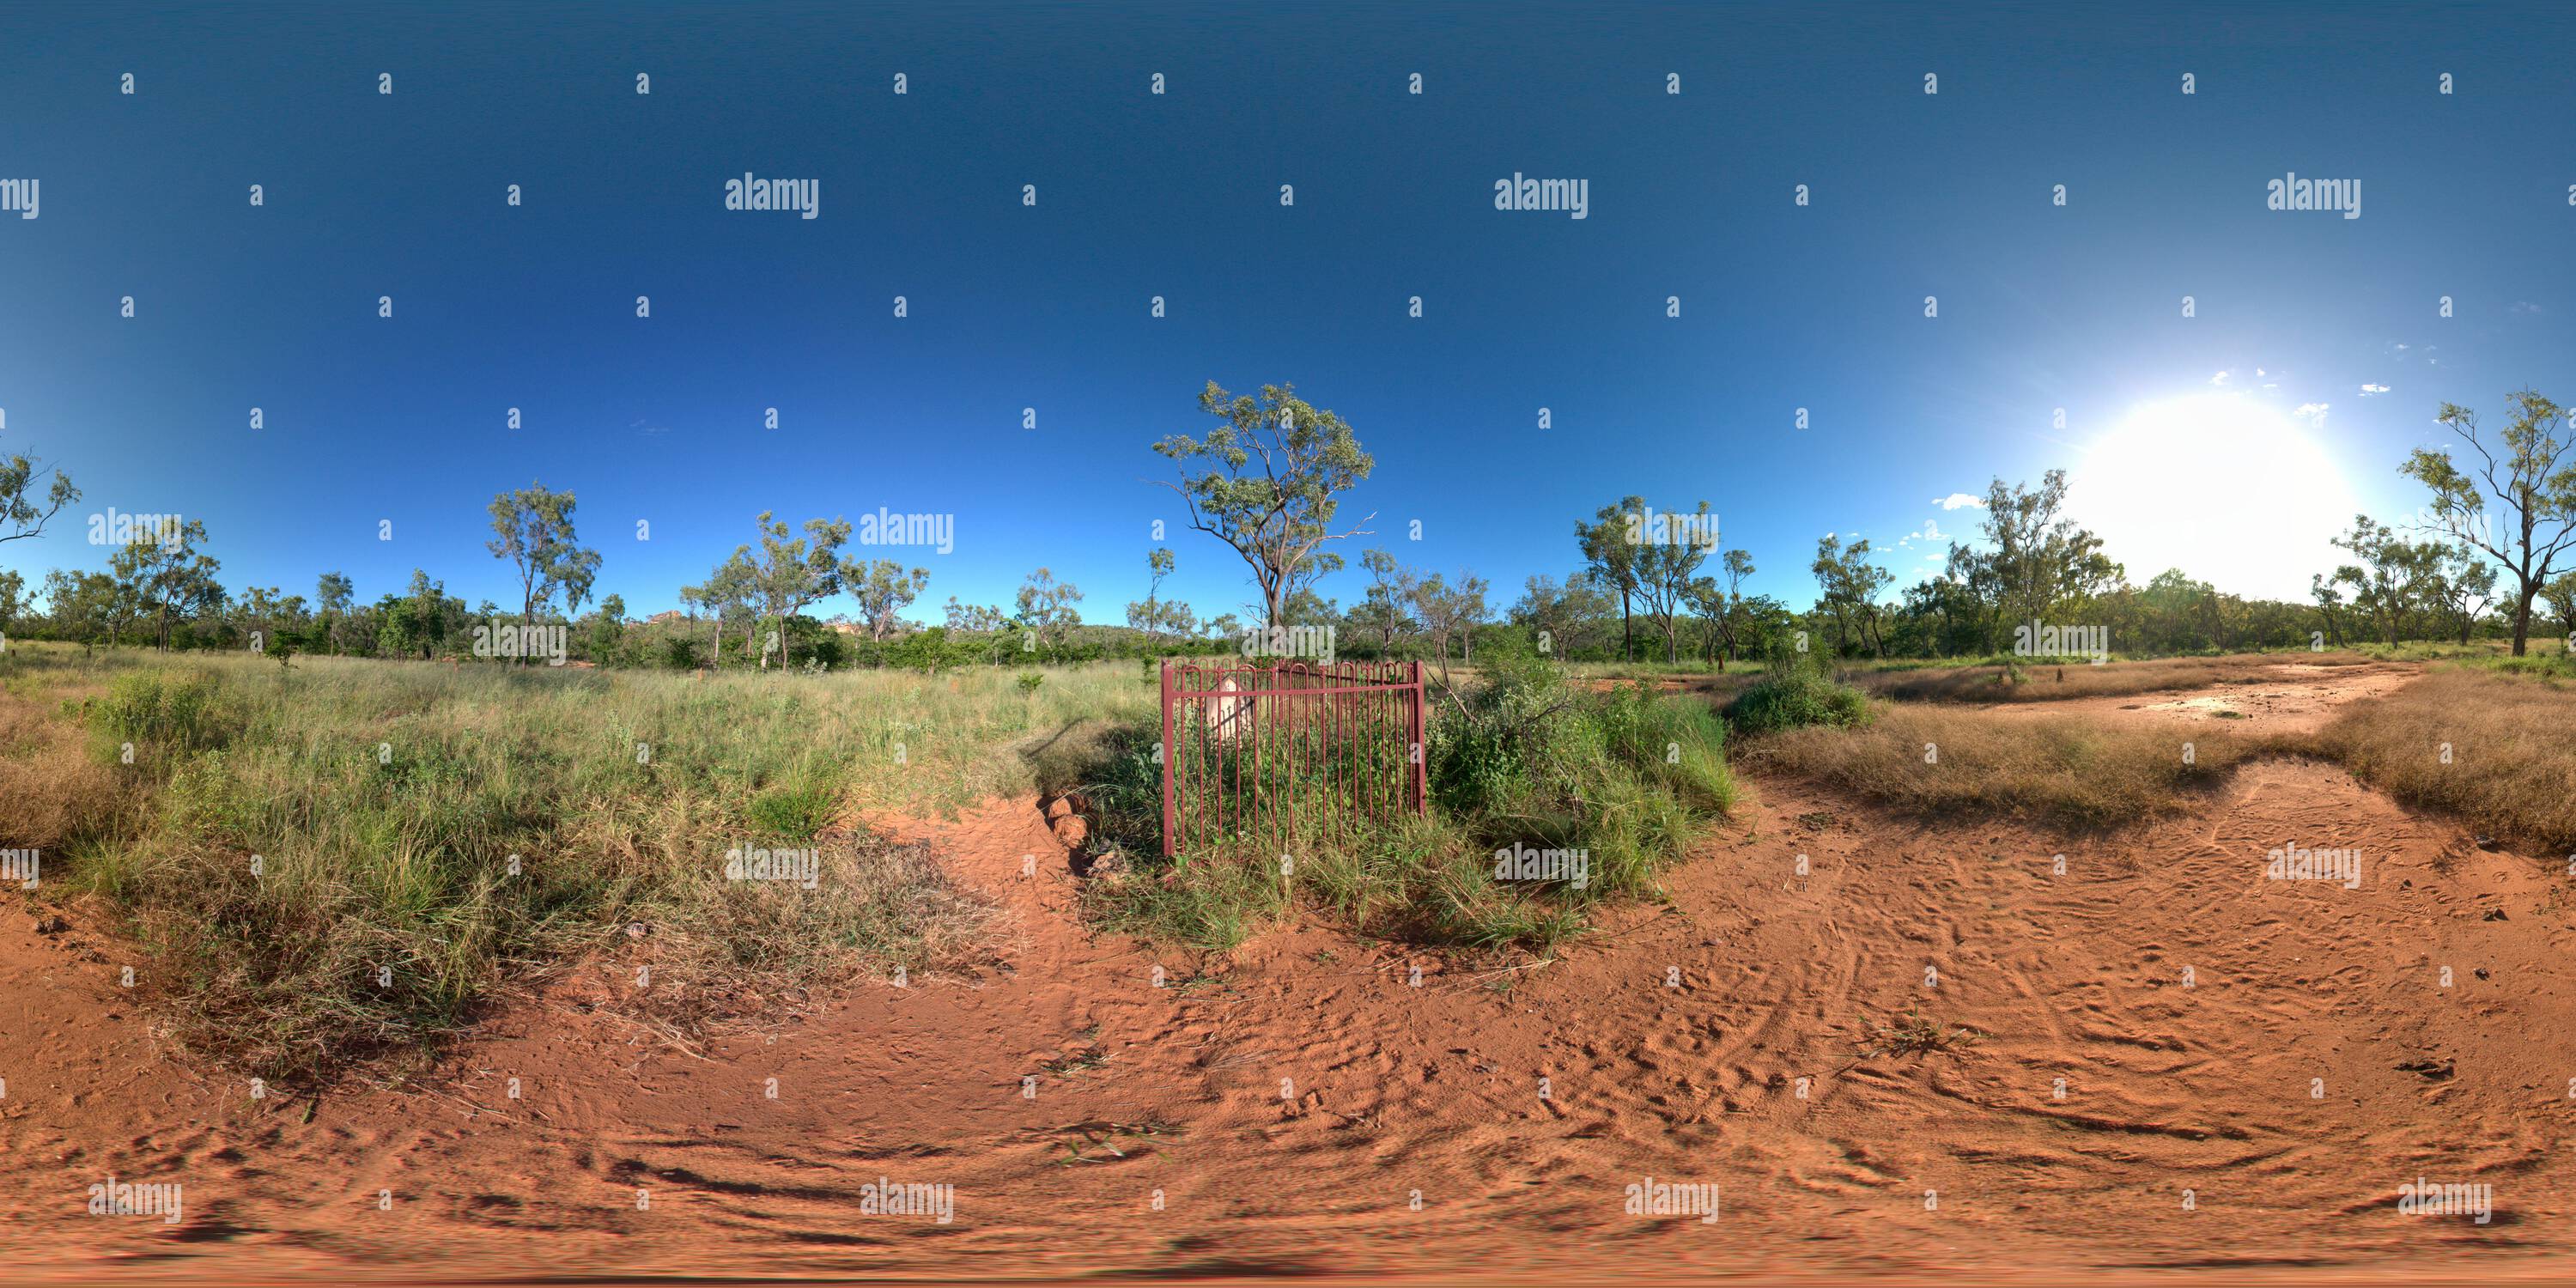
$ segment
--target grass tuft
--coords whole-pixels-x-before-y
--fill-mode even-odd
[[[271,1081],[318,1083],[365,1062],[421,1057],[471,1027],[494,1000],[581,961],[601,963],[607,1007],[682,1030],[797,1004],[812,991],[864,972],[928,974],[977,962],[992,909],[951,885],[927,851],[886,843],[845,820],[855,802],[933,809],[1029,774],[1015,748],[1065,706],[938,682],[892,677],[687,677],[309,658],[286,674],[258,659],[30,649],[14,647],[0,714],[0,841],[48,847],[45,888],[93,899],[152,959],[142,981],[186,1045]],[[813,851],[817,885],[728,878],[726,854],[738,848]],[[68,719],[43,715],[43,696],[55,696]]]
[[[1593,688],[1570,683],[1562,669],[1534,658],[1486,658],[1478,684],[1458,692],[1435,691],[1425,754],[1432,814],[1373,829],[1335,828],[1311,783],[1291,783],[1277,756],[1250,764],[1255,793],[1287,804],[1289,872],[1283,879],[1276,837],[1246,834],[1165,863],[1159,858],[1160,768],[1152,759],[1150,730],[1115,739],[1082,772],[1103,833],[1142,862],[1135,878],[1090,887],[1092,914],[1101,926],[1218,951],[1232,948],[1264,926],[1311,910],[1361,934],[1490,952],[1548,952],[1584,932],[1589,910],[1605,899],[1657,895],[1657,873],[1684,854],[1734,802],[1737,788],[1725,762],[1726,729],[1699,698],[1659,696],[1646,685]],[[1497,851],[1524,848],[1582,853],[1582,877],[1541,880],[1497,872]]]
[[[1776,735],[1746,747],[1748,763],[1776,768],[1926,818],[1972,815],[2013,817],[2066,829],[2091,830],[2121,826],[2185,810],[2265,745],[2220,729],[2109,727],[2072,717],[2035,717],[1946,706],[1889,704],[1866,729],[1805,728]]]

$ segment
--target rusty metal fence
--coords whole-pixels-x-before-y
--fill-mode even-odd
[[[1330,663],[1287,661],[1266,664],[1206,665],[1166,661],[1161,666],[1163,849],[1165,856],[1242,849],[1267,854],[1287,853],[1294,838],[1322,839],[1427,813],[1427,779],[1423,756],[1425,718],[1423,676],[1420,662]]]

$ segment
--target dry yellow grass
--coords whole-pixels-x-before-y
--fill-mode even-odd
[[[1917,815],[2007,817],[2065,827],[2112,827],[2188,809],[2195,791],[2212,787],[2249,758],[2271,755],[2311,755],[2337,763],[2363,781],[2410,805],[2429,808],[2528,852],[2576,857],[2576,689],[2550,676],[2463,665],[2444,667],[2384,696],[2356,700],[2315,734],[2254,737],[2207,725],[2103,725],[2079,715],[2039,717],[1970,709],[1944,702],[1880,703],[1873,724],[1855,730],[1799,729],[1740,746],[1744,763],[1792,773]],[[2187,659],[2141,664],[2142,678],[2170,679],[2196,666],[2223,676],[2253,659]],[[2123,683],[2114,667],[2106,683]]]
[[[48,716],[38,703],[0,691],[0,848],[32,848],[51,853],[109,828],[129,798],[112,770],[86,755],[86,739],[76,727]]]
[[[2480,670],[2444,668],[2386,696],[2356,702],[2311,740],[2318,753],[2336,760],[2361,779],[2404,802],[2448,812],[2488,835],[2552,854],[2576,853],[2576,692],[2553,680]]]
[[[1852,672],[1841,677],[1875,697],[1916,702],[2043,702],[2263,682],[2281,665],[2345,666],[2369,664],[2370,659],[2353,653],[2303,653],[2171,658],[2112,662],[2097,666],[2084,663],[1988,663],[1971,666]]]
[[[1917,815],[1931,817],[1983,814],[2075,829],[2112,827],[2187,809],[2193,793],[2214,786],[2243,761],[2269,747],[2229,732],[2205,728],[2107,727],[2075,717],[2033,719],[1952,707],[1884,704],[1871,724],[1855,729],[1803,728],[1760,740],[1739,749],[1746,763],[1790,772]]]

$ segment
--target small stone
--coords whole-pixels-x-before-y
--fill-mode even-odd
[[[55,935],[70,929],[68,922],[60,916],[52,915],[40,915],[35,918],[34,930],[41,935]]]
[[[1081,816],[1068,814],[1055,822],[1053,832],[1056,839],[1069,850],[1079,850],[1088,838],[1088,824]]]

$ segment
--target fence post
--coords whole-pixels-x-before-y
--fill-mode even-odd
[[[1177,853],[1176,833],[1178,821],[1175,775],[1179,750],[1174,744],[1174,678],[1172,661],[1165,660],[1160,663],[1162,806],[1162,852],[1167,859]]]
[[[1416,659],[1411,662],[1409,688],[1411,701],[1410,722],[1410,741],[1407,752],[1409,786],[1411,794],[1410,806],[1417,817],[1427,817],[1427,748],[1425,744],[1425,694],[1422,661]]]

